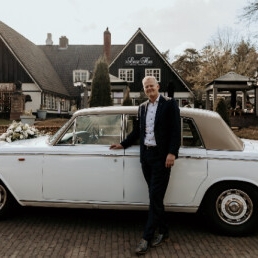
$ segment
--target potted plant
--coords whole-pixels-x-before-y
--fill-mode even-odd
[[[32,111],[23,111],[25,112],[21,115],[20,116],[21,122],[24,124],[33,125],[35,123],[36,115],[35,117],[32,113]]]
[[[47,111],[48,110],[46,110],[44,105],[40,105],[40,109],[37,110],[37,117],[42,120],[45,120],[46,119]]]

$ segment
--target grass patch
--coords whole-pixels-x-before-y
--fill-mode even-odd
[[[238,137],[248,139],[258,140],[258,126],[252,126],[245,128],[241,128],[237,130],[234,130],[234,132]]]
[[[10,125],[12,122],[12,121],[4,119],[0,119],[0,126],[6,125]]]

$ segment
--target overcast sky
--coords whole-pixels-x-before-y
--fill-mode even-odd
[[[246,33],[246,29],[239,24],[237,17],[248,3],[248,0],[132,0],[19,0],[0,0],[0,20],[11,27],[31,41],[36,44],[44,44],[48,33],[52,33],[52,37],[54,44],[58,44],[60,36],[67,36],[69,40],[69,44],[103,44],[103,33],[108,26],[112,39],[112,44],[126,44],[136,31],[140,27],[157,48],[162,52],[170,49],[170,56],[182,53],[183,50],[189,47],[201,50],[211,39],[218,31],[224,28],[229,28],[233,30],[239,30],[239,35]]]

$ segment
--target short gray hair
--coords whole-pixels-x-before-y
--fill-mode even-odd
[[[142,79],[142,83],[144,86],[145,81],[150,79],[154,80],[155,84],[158,84],[158,82],[155,76],[146,76]]]

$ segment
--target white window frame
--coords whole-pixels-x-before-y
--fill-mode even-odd
[[[119,69],[119,72],[118,77],[123,80],[129,82],[134,82],[134,69]]]
[[[135,47],[135,53],[138,54],[143,54],[144,50],[143,52],[144,46],[143,44],[136,44]]]
[[[157,80],[159,83],[161,80],[161,69],[155,68],[148,68],[146,69],[145,70],[145,76],[154,76]]]
[[[87,70],[74,70],[73,73],[73,80],[74,84],[76,82],[81,82],[86,83],[86,82],[89,78],[89,71]]]

